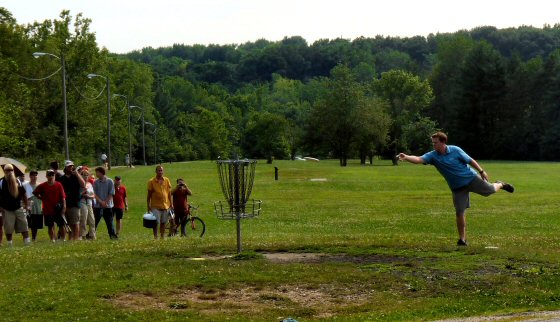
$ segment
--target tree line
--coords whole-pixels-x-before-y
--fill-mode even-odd
[[[148,162],[212,159],[227,157],[286,159],[309,155],[321,158],[337,158],[343,166],[351,158],[359,158],[363,164],[375,156],[392,157],[398,151],[421,153],[430,148],[429,134],[437,129],[447,131],[451,143],[460,145],[478,159],[560,160],[560,149],[556,143],[560,137],[559,112],[560,50],[560,25],[501,29],[485,27],[423,37],[386,37],[322,40],[309,44],[301,37],[287,37],[280,41],[259,40],[236,45],[176,45],[160,48],[146,48],[118,56],[98,47],[89,19],[63,11],[58,19],[20,25],[6,8],[0,8],[0,154],[23,159],[34,166],[45,166],[49,159],[63,159],[63,137],[62,88],[60,74],[45,78],[60,69],[60,61],[49,57],[34,58],[32,54],[37,51],[63,55],[66,61],[69,141],[71,157],[76,162],[94,163],[106,149],[107,108],[103,78],[87,79],[87,73],[95,73],[109,78],[112,93],[124,95],[111,97],[111,135],[113,164],[122,164],[128,151],[128,112],[131,116],[133,159],[142,162],[142,119],[157,126],[157,145],[153,126],[145,126],[146,158]],[[142,108],[127,108],[127,104]]]

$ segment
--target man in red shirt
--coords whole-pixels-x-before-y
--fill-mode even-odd
[[[126,187],[122,184],[121,180],[121,176],[115,176],[114,186],[115,188],[115,194],[113,197],[114,206],[113,204],[113,212],[115,216],[116,220],[116,235],[120,237],[120,233],[122,226],[122,220],[124,213],[124,211],[128,211],[128,204]]]
[[[185,236],[186,234],[185,228],[187,220],[183,220],[187,215],[189,211],[187,198],[192,195],[192,192],[187,186],[182,178],[178,178],[177,181],[177,186],[171,191],[173,202],[173,206],[175,214],[175,225],[174,229],[176,234],[177,227],[181,224],[181,236]]]
[[[55,181],[55,170],[49,169],[46,174],[47,178],[47,182],[40,184],[33,192],[34,195],[42,201],[43,213],[45,221],[45,225],[48,227],[49,238],[54,242],[56,241],[55,229],[54,227],[55,221],[61,232],[64,228],[64,223],[62,218],[62,214],[65,213],[66,207],[66,201],[65,203],[66,196],[62,184],[59,182]],[[57,209],[57,204],[61,204],[61,208]]]

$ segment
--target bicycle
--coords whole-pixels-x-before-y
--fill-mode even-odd
[[[194,215],[193,213],[198,210],[198,207],[193,205],[189,205],[189,210],[186,215],[182,218],[180,223],[176,224],[176,214],[172,211],[170,211],[169,219],[165,229],[169,231],[168,235],[169,237],[178,235],[178,227],[181,226],[181,237],[186,236],[186,230],[187,223],[192,233],[196,236],[201,237],[205,234],[206,226],[203,220],[199,217]]]

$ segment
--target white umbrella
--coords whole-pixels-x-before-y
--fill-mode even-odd
[[[15,159],[4,157],[0,157],[0,166],[1,166],[0,170],[2,177],[4,174],[3,169],[4,165],[8,164],[12,164],[13,165],[16,176],[20,176],[20,175],[25,173],[27,166]]]

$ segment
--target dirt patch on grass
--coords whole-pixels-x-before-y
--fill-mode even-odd
[[[249,315],[269,310],[278,310],[292,314],[312,318],[329,318],[342,314],[350,307],[356,307],[366,303],[372,299],[373,294],[355,289],[336,289],[330,286],[324,285],[319,287],[295,286],[286,286],[274,288],[247,287],[223,290],[215,289],[192,289],[179,292],[164,294],[128,293],[106,299],[119,308],[136,311],[149,310],[166,310],[170,311],[183,310],[192,310],[209,317],[221,314],[244,314]],[[560,321],[560,311],[543,311],[539,312],[528,312],[439,320],[435,322],[470,322],[493,321]]]
[[[275,263],[318,263],[322,261],[328,255],[320,253],[278,253],[261,253],[268,261]]]
[[[397,264],[408,265],[412,262],[418,262],[426,259],[413,259],[406,257],[387,255],[374,254],[368,255],[329,254],[321,253],[292,253],[276,252],[274,253],[261,253],[265,258],[271,262],[276,263],[321,263],[334,262],[341,263],[364,264]]]
[[[359,255],[337,254],[317,253],[305,252],[301,253],[283,252],[259,252],[260,255],[270,262],[282,264],[297,263],[341,263],[364,264],[392,264],[408,266],[409,265],[427,260],[426,258],[411,258],[402,256],[384,255],[379,254]],[[191,257],[185,259],[192,261],[210,261],[219,260],[236,259],[236,257],[232,255],[206,255],[201,257]]]
[[[106,299],[117,307],[135,311],[150,310],[191,310],[210,317],[216,317],[231,314],[251,315],[258,312],[268,311],[287,312],[292,315],[301,317],[324,318],[333,317],[371,302],[374,297],[375,290],[370,289],[364,290],[363,285],[355,284],[334,285],[328,284],[315,285],[297,284],[289,284],[275,287],[271,286],[247,287],[220,289],[209,289],[202,287],[160,294],[142,293],[127,293]],[[385,255],[361,255],[357,256],[344,254],[270,252],[262,252],[258,254],[271,263],[280,264],[300,263],[309,264],[334,263],[375,264],[392,264],[406,262],[408,258]],[[199,258],[192,258],[189,260],[235,260],[233,256],[204,256]]]
[[[281,284],[254,286],[256,284],[232,285],[222,288],[209,288],[202,285],[181,290],[157,293],[126,293],[104,299],[121,309],[137,311],[150,310],[176,311],[200,314],[214,320],[220,320],[229,315],[250,316],[273,316],[286,314],[303,318],[332,318],[355,312],[363,312],[372,310],[372,305],[386,296],[388,291],[397,295],[404,295],[409,299],[445,294],[453,295],[457,292],[445,290],[457,288],[455,281],[460,281],[465,272],[453,270],[442,270],[436,265],[440,259],[433,257],[411,257],[386,254],[369,254],[359,255],[315,253],[260,252],[247,257],[224,256],[212,255],[189,260],[223,260],[227,261],[244,260],[263,260],[280,265],[295,263],[309,264],[309,268],[319,271],[323,268],[320,264],[327,263],[326,267],[348,266],[339,264],[349,263],[364,271],[373,270],[371,285],[365,287],[357,280],[345,283],[331,283],[321,280],[320,284],[310,284],[303,280],[291,280]],[[492,289],[492,275],[517,275],[547,272],[546,268],[513,263],[502,267],[498,265],[486,265],[475,271],[475,278],[459,287],[469,290]],[[498,321],[539,321],[560,320],[560,311],[534,312],[444,320],[445,322]]]
[[[361,305],[367,303],[372,295],[368,292],[361,292],[356,289],[350,290],[348,288],[340,289],[327,285],[317,287],[305,286],[295,286],[291,285],[273,288],[269,287],[249,287],[225,289],[190,289],[172,293],[162,294],[128,293],[106,299],[118,307],[137,311],[154,309],[159,310],[181,310],[192,309],[199,313],[210,316],[218,314],[250,314],[254,312],[261,312],[267,310],[280,310],[284,312],[292,312],[301,315],[319,318],[331,317],[348,307]]]

